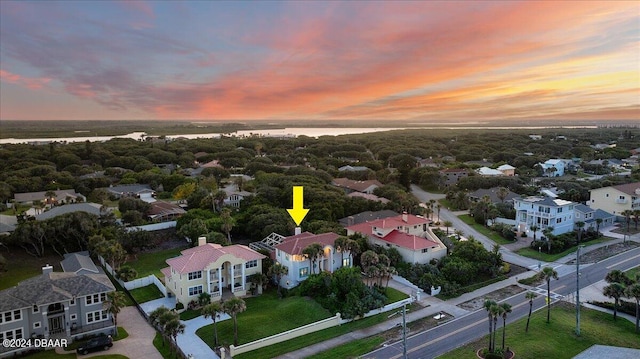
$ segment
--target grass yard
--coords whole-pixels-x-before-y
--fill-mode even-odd
[[[160,251],[142,253],[138,254],[136,259],[125,264],[130,266],[136,270],[138,274],[137,278],[142,278],[152,274],[155,274],[157,278],[161,279],[163,276],[160,271],[163,268],[167,267],[166,260],[180,255],[180,252],[187,247],[182,248],[177,248]]]
[[[184,321],[188,320],[193,319],[202,315],[201,310],[202,309],[198,309],[192,310],[193,309],[188,309],[181,313],[180,314],[180,319]]]
[[[138,304],[146,302],[164,297],[162,293],[154,284],[150,284],[150,285],[143,287],[130,290],[131,295]]]
[[[546,310],[540,310],[532,315],[529,332],[525,334],[526,317],[507,326],[506,339],[506,345],[512,349],[518,359],[536,359],[541,358],[568,359],[573,357],[594,344],[608,345],[632,348],[640,348],[640,341],[634,331],[634,324],[624,319],[613,320],[613,315],[583,308],[581,312],[581,336],[577,337],[574,332],[575,328],[575,306],[566,304],[552,306],[551,323],[546,324]],[[472,358],[476,350],[487,346],[488,339],[485,337],[439,357],[445,359]],[[497,336],[501,338],[501,328]],[[500,345],[501,339],[496,341]]]
[[[387,299],[385,303],[385,305],[399,301],[400,301],[409,297],[408,295],[402,292],[390,287],[387,287],[385,293]]]
[[[60,265],[61,257],[49,250],[44,257],[39,258],[31,256],[25,252],[23,248],[11,248],[10,253],[4,250],[0,251],[7,261],[5,272],[0,271],[0,290],[6,289],[15,286],[21,281],[42,274],[42,267],[48,264],[53,266],[55,271],[62,271]]]
[[[238,330],[239,344],[243,344],[312,323],[333,316],[325,309],[311,298],[295,296],[279,299],[275,289],[266,292],[259,296],[245,299],[247,310],[242,313],[238,314]],[[217,324],[219,340],[223,345],[229,345],[233,343],[233,320],[225,320]],[[213,332],[213,323],[197,330],[196,334],[212,348],[214,343]]]
[[[156,334],[153,340],[153,344],[154,346],[158,351],[164,359],[174,359],[175,355],[171,351],[169,342],[165,342],[160,334],[156,332]]]
[[[547,262],[552,262],[556,261],[561,258],[576,251],[576,247],[574,246],[562,252],[555,254],[547,254],[543,252],[539,252],[531,248],[522,248],[516,251],[517,254],[527,257]],[[590,241],[581,243],[581,245],[589,246],[600,243],[607,242],[613,238],[607,237],[602,237]]]
[[[498,244],[509,244],[514,242],[506,239],[496,232],[490,229],[475,222],[475,220],[468,214],[458,216],[461,220],[485,236]]]
[[[634,279],[636,276],[640,276],[640,266],[633,268],[625,272],[628,277],[632,279]]]
[[[343,358],[347,359],[358,358],[362,355],[371,352],[382,344],[385,340],[380,336],[374,336],[372,337],[356,340],[346,344],[341,345],[331,349],[309,357],[307,359],[326,359]]]

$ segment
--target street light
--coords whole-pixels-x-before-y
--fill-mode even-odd
[[[577,248],[576,261],[576,335],[580,337],[580,296],[579,298],[580,288],[579,283],[580,273],[579,269],[580,263],[580,249],[585,246],[580,244]]]
[[[407,359],[407,355],[406,334],[406,310],[407,312],[406,305],[406,301],[403,305],[402,312],[402,324],[403,344],[403,359]],[[399,311],[396,312],[391,314],[387,317],[390,318],[395,315],[401,312]]]

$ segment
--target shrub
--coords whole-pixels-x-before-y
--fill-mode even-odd
[[[180,302],[177,302],[175,306],[176,311],[177,310],[181,310],[184,309],[184,304]]]

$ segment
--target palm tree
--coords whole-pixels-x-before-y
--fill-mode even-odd
[[[227,196],[226,192],[222,190],[218,190],[218,191],[212,194],[213,199],[214,209],[216,211],[220,211],[222,207],[222,205]]]
[[[246,303],[242,299],[235,297],[223,302],[223,308],[224,312],[228,314],[232,317],[234,325],[234,345],[236,346],[238,345],[237,314],[246,311]]]
[[[625,218],[625,220],[627,227],[627,234],[631,233],[630,232],[630,226],[631,216],[633,213],[634,212],[630,210],[626,210],[621,213]],[[626,243],[626,235],[622,241]]]
[[[436,206],[437,212],[438,222],[440,222],[440,213],[442,206],[440,203],[437,203]],[[636,230],[637,228],[637,223],[636,225]]]
[[[220,218],[222,221],[221,229],[226,233],[227,237],[228,243],[231,243],[230,231],[233,229],[234,224],[234,220],[232,216],[231,215],[231,211],[227,208],[226,208],[221,211]]]
[[[483,306],[486,311],[487,311],[489,326],[489,344],[488,348],[491,353],[493,350],[492,342],[493,324],[493,320],[492,308],[496,307],[496,302],[492,300],[488,299],[485,299]]]
[[[525,298],[529,300],[529,312],[528,316],[527,321],[525,332],[528,332],[529,325],[530,319],[532,312],[533,301],[537,296],[538,295],[534,292],[529,291],[529,292],[526,293]]]
[[[495,352],[496,348],[496,339],[497,329],[498,317],[502,315],[502,309],[497,303],[493,305],[492,305],[490,309],[491,315],[492,313],[493,323],[493,329],[492,348],[491,352]]]
[[[364,271],[369,267],[374,266],[375,266],[379,263],[379,259],[378,254],[371,250],[368,250],[361,254],[360,260]]]
[[[177,335],[179,334],[183,334],[185,330],[186,326],[182,323],[181,322],[178,317],[176,317],[167,322],[164,327],[164,330],[167,335],[173,338],[174,342],[177,348]]]
[[[502,344],[501,348],[504,353],[505,344],[506,326],[506,322],[507,314],[512,312],[512,308],[511,305],[505,302],[506,303],[501,303],[500,306],[502,313],[503,323]]]
[[[456,229],[454,230],[454,234],[456,234],[458,240],[462,239],[461,238],[464,234],[464,232],[462,230]]]
[[[548,226],[543,230],[543,234],[545,235],[547,243],[547,248],[549,255],[551,252],[551,240],[553,235],[554,227],[552,226]]]
[[[337,251],[341,252],[341,267],[344,266],[344,252],[348,249],[346,249],[349,238],[344,236],[339,236],[334,242],[334,247]]]
[[[603,294],[608,297],[614,299],[614,315],[613,317],[615,321],[617,318],[617,309],[619,302],[620,298],[625,295],[625,286],[620,283],[615,282],[603,288]]]
[[[635,225],[635,229],[638,230],[638,225],[640,221],[640,210],[633,210],[633,218]]]
[[[637,282],[627,287],[625,293],[626,297],[635,299],[636,305],[636,310],[635,314],[636,319],[635,324],[636,328],[636,332],[640,332],[640,281]]]
[[[280,284],[282,277],[288,274],[288,267],[276,262],[270,267],[268,271],[268,275],[272,277],[275,277],[277,285],[277,291],[280,298],[282,298],[281,290],[281,286]]]
[[[579,246],[581,241],[582,231],[586,223],[582,221],[578,221],[574,224],[577,228],[577,245]]]
[[[123,292],[118,291],[114,291],[107,294],[107,301],[104,302],[104,307],[107,312],[111,313],[114,319],[114,324],[117,328],[117,317],[120,312],[122,308],[126,306],[126,298]]]
[[[533,231],[533,241],[536,241],[536,233],[539,229],[539,228],[536,224],[530,226],[530,230]]]
[[[549,267],[544,267],[540,273],[541,278],[545,280],[547,284],[547,323],[551,322],[550,321],[550,306],[551,302],[550,295],[550,282],[552,278],[557,280],[559,279],[558,274],[553,268]]]
[[[496,194],[498,198],[499,200],[500,198],[501,203],[505,203],[504,202],[509,193],[509,190],[505,187],[499,187]]]
[[[137,276],[137,271],[133,268],[127,265],[125,265],[120,267],[117,271],[117,277],[121,279],[122,281],[127,282],[132,280],[136,278]]]
[[[346,242],[345,250],[349,252],[353,260],[360,252],[361,250],[359,243],[356,240],[350,239]],[[353,266],[353,263],[351,263],[351,266]]]
[[[609,272],[608,272],[606,276],[605,277],[605,281],[608,283],[619,283],[625,285],[625,286],[633,284],[633,280],[630,278],[623,272],[619,270],[613,270]]]
[[[199,306],[202,307],[206,306],[207,305],[211,302],[211,296],[209,293],[203,292],[199,294],[197,301]]]
[[[315,268],[317,259],[320,257],[323,252],[323,248],[321,244],[319,243],[312,243],[303,249],[302,253],[305,257],[309,259],[311,267],[311,273],[315,275]]]
[[[449,228],[453,226],[453,223],[450,221],[444,221],[443,224],[446,228],[446,234],[449,235]]]
[[[218,345],[217,321],[220,317],[219,313],[223,310],[221,303],[217,301],[208,304],[204,306],[201,310],[202,314],[204,315],[205,319],[210,317],[213,321],[214,329],[214,346],[217,347]]]
[[[598,237],[600,234],[599,230],[601,223],[602,225],[603,220],[602,218],[596,218],[595,223],[596,221],[596,230]]]

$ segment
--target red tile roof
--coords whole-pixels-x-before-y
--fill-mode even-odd
[[[425,238],[414,235],[410,235],[397,230],[393,230],[383,238],[379,238],[385,241],[399,246],[413,250],[421,250],[426,248],[430,248],[435,246],[439,246],[439,244],[435,242]]]
[[[309,245],[313,243],[319,243],[323,245],[328,245],[333,246],[335,241],[339,236],[338,234],[330,232],[316,235],[308,232],[303,232],[303,233],[285,238],[282,243],[276,246],[275,248],[291,255],[302,255],[302,251]]]
[[[211,263],[216,261],[225,254],[229,254],[235,257],[240,258],[246,261],[262,259],[267,257],[243,245],[233,245],[224,247],[218,244],[208,243],[207,244],[187,249],[181,252],[181,256],[166,260],[167,264],[178,272],[182,274],[205,269]]]
[[[372,234],[372,227],[385,228],[383,229],[396,228],[402,226],[408,226],[427,224],[431,222],[429,219],[422,217],[414,216],[416,215],[407,214],[407,219],[406,223],[402,218],[402,215],[381,219],[376,220],[355,225],[347,227],[346,228],[353,231],[358,232],[365,234]]]

